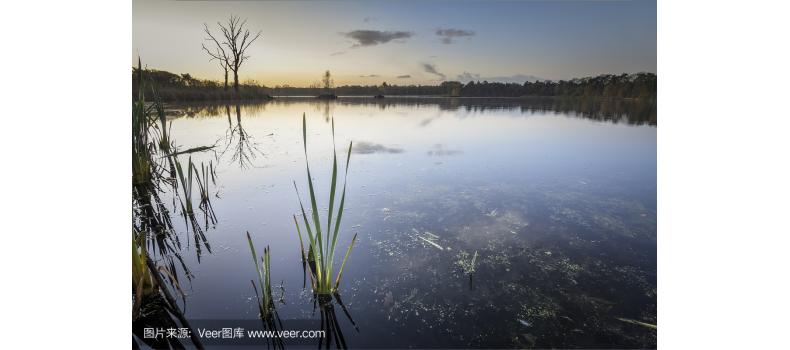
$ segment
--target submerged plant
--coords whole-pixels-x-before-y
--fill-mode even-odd
[[[328,216],[325,227],[321,226],[314,186],[312,180],[307,152],[306,117],[303,113],[303,139],[310,200],[312,223],[302,203],[295,181],[294,184],[299,200],[303,222],[308,238],[308,251],[305,255],[304,245],[301,246],[303,259],[306,258],[311,270],[311,277],[312,287],[315,294],[324,295],[335,293],[338,289],[339,285],[346,262],[357,238],[356,233],[348,247],[336,277],[333,274],[335,250],[344,208],[347,174],[353,142],[349,144],[343,185],[339,205],[335,214],[335,207],[338,169],[334,138],[334,120],[332,120],[333,162],[328,209]],[[298,220],[294,217],[298,236],[302,245],[303,240]],[[333,226],[333,215],[335,219]]]

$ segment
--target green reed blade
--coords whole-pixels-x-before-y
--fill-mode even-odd
[[[303,219],[308,235],[310,246],[310,250],[308,253],[309,256],[312,251],[312,256],[314,261],[315,267],[316,279],[320,281],[321,280],[320,276],[322,276],[322,263],[320,257],[320,251],[313,248],[316,246],[316,240],[314,236],[303,205],[296,185],[294,181],[294,186],[298,197]]]
[[[249,245],[253,258],[256,270],[256,274],[258,275],[259,283],[262,289],[263,289],[264,284],[263,283],[263,277],[258,263],[257,256],[251,237],[248,231],[246,232]]]
[[[355,234],[347,250],[342,263],[336,279],[334,290],[337,290],[339,287],[339,285],[344,268],[350,253],[357,239],[357,234]]]
[[[293,215],[294,222],[296,227],[299,240],[300,244],[300,250],[303,263],[307,261],[306,260],[305,254],[303,241],[300,228],[299,227],[298,222],[296,218],[296,215]]]
[[[255,292],[255,294],[258,304],[259,308],[259,312],[263,315],[263,305],[261,299],[260,299],[258,290],[253,280],[251,280],[251,283]]]
[[[270,256],[270,249],[267,245],[264,252],[264,258],[265,262],[264,266],[264,270],[266,277],[265,279],[266,283],[266,291],[267,301],[268,301],[267,305],[270,305],[272,301],[271,279]]]
[[[323,249],[323,240],[316,198],[310,170],[307,152],[306,125],[306,114],[303,113],[303,139],[307,173],[310,199],[312,211],[312,215],[315,231],[315,238],[319,251],[319,256],[323,258],[325,255]],[[322,265],[325,265],[326,261],[322,261]]]
[[[346,190],[347,182],[347,177],[350,159],[353,142],[351,142],[348,149],[346,166],[344,176],[344,183],[342,192],[341,197],[340,205],[338,209],[338,213],[336,221],[334,228],[332,245],[331,246],[331,256],[330,261],[334,261],[334,255],[336,244],[337,238],[339,234],[339,230],[343,213],[344,213],[344,206]]]
[[[336,191],[337,171],[337,158],[335,146],[334,118],[332,118],[332,131],[333,153],[333,164],[331,182],[329,204],[328,216],[327,225],[327,234],[331,233],[331,228],[333,212],[335,192]]]

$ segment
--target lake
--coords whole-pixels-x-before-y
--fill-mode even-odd
[[[245,327],[261,326],[255,294],[250,280],[258,280],[246,236],[248,231],[259,253],[270,246],[272,283],[282,329],[321,328],[323,318],[332,319],[332,347],[375,348],[656,347],[656,330],[644,324],[656,325],[656,102],[561,99],[351,98],[323,101],[310,98],[282,97],[265,103],[176,105],[168,106],[169,135],[180,151],[210,145],[211,150],[178,155],[180,163],[211,164],[215,177],[209,188],[214,216],[208,217],[196,209],[200,232],[180,215],[181,208],[173,198],[164,196],[177,236],[164,250],[161,242],[148,243],[155,262],[171,266],[186,297],[176,296],[192,326]],[[353,141],[343,218],[335,261],[338,266],[354,234],[359,238],[348,258],[339,288],[343,305],[334,307],[331,315],[316,311],[301,259],[300,244],[292,217],[301,211],[294,181],[306,206],[309,202],[302,135],[302,115],[306,115],[308,155],[322,218],[326,217],[332,161],[332,119],[342,182],[348,144]],[[285,346],[317,347],[318,339],[285,340]]]

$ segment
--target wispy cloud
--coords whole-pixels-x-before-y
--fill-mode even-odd
[[[436,29],[435,35],[439,36],[441,42],[445,44],[453,44],[453,39],[461,37],[470,37],[475,35],[475,32],[467,30],[451,28],[443,29]]]
[[[436,65],[432,63],[422,63],[422,69],[427,73],[429,73],[441,78],[442,78],[443,81],[446,77],[445,75],[441,73],[436,69]]]
[[[346,37],[357,42],[351,47],[357,47],[372,46],[387,43],[394,40],[403,39],[407,39],[413,36],[413,32],[403,31],[388,31],[366,30],[357,30],[346,33],[341,33]]]
[[[411,78],[411,75],[407,75],[409,74],[405,75],[400,75],[396,77],[399,79],[406,79]]]
[[[380,76],[376,74],[370,74],[368,75],[361,75],[358,77],[363,78],[375,78]]]
[[[329,55],[331,56],[337,56],[342,55],[346,53],[345,51],[336,51],[338,52],[334,52]]]
[[[438,71],[435,65],[436,64],[428,63],[422,63],[423,70],[428,73],[435,75],[439,77],[443,80],[447,77],[446,76]]]

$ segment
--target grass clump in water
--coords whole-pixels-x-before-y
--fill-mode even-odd
[[[247,238],[255,266],[258,282],[258,286],[253,279],[251,283],[255,292],[259,310],[259,316],[262,322],[265,330],[274,332],[275,336],[270,339],[266,338],[267,348],[270,344],[275,349],[279,348],[283,350],[284,346],[283,339],[279,336],[278,330],[283,329],[282,324],[276,310],[271,285],[271,271],[270,260],[271,252],[268,246],[265,247],[262,255],[259,261],[250,233],[247,231]],[[282,295],[280,300],[282,301]]]
[[[257,286],[252,279],[251,282],[255,291],[261,317],[266,317],[274,307],[273,295],[271,287],[270,249],[268,246],[264,248],[263,254],[260,258],[260,264],[249,232],[247,232],[247,238],[255,266],[259,284]]]
[[[303,113],[303,139],[311,209],[311,220],[309,220],[295,182],[294,183],[299,200],[303,222],[308,237],[308,250],[306,254],[302,244],[302,256],[310,264],[312,288],[315,294],[325,295],[337,292],[346,262],[357,238],[355,234],[346,252],[336,277],[333,274],[335,250],[345,203],[346,183],[348,169],[353,142],[349,143],[343,186],[337,211],[335,212],[336,193],[338,173],[337,156],[334,144],[334,120],[332,120],[333,160],[328,209],[328,217],[326,221],[326,226],[322,227],[320,220],[315,192],[307,154],[307,144],[306,117]],[[298,220],[294,218],[301,245],[303,241]]]

